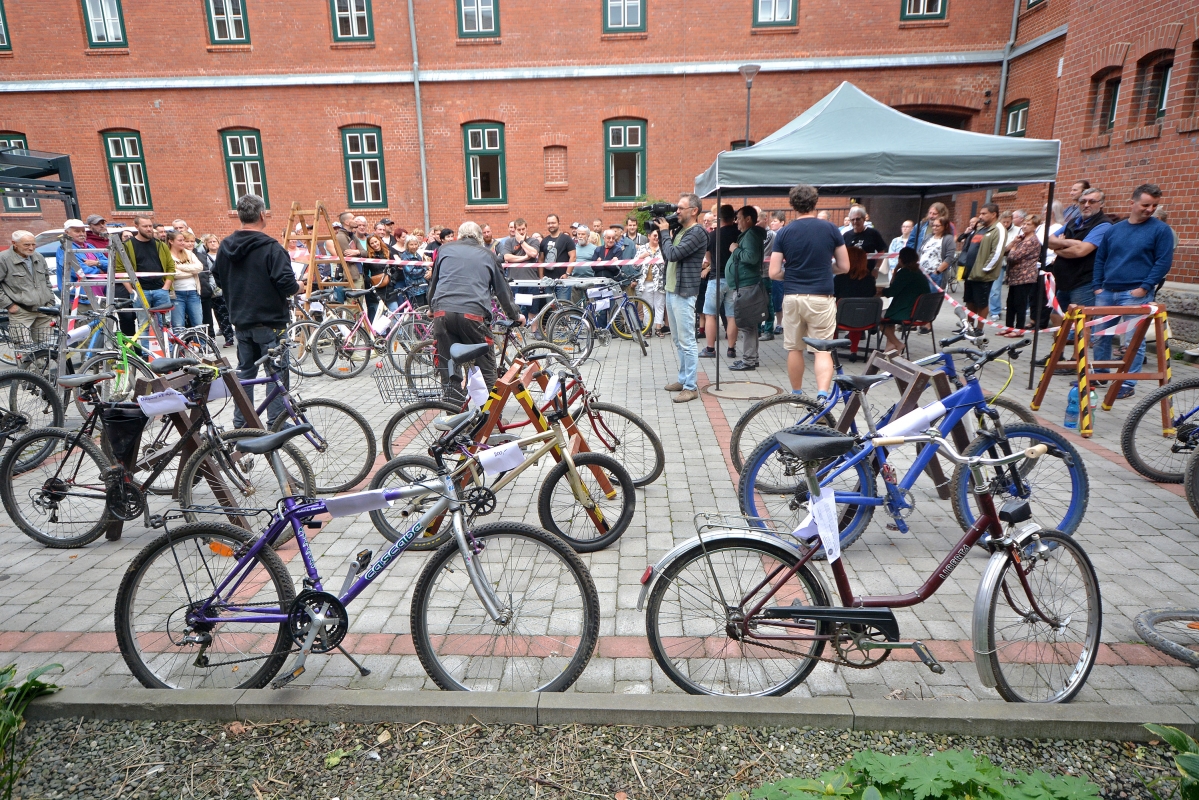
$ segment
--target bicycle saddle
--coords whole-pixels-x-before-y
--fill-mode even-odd
[[[112,379],[116,376],[108,371],[96,374],[92,374],[76,375],[59,377],[57,380],[58,385],[65,388],[76,388],[84,386],[89,386],[107,380]]]
[[[803,337],[802,341],[806,344],[818,351],[825,352],[830,352],[839,348],[850,347],[852,342],[848,339],[832,339],[828,340],[809,337]]]
[[[312,424],[305,423],[297,426],[290,426],[278,432],[259,437],[239,440],[235,443],[235,451],[262,455],[278,449],[289,440],[297,436],[305,434],[313,430]]]
[[[448,417],[444,416],[436,418],[433,423],[433,427],[437,430],[444,431],[452,430],[466,419],[474,415],[475,411],[473,409]]]
[[[363,289],[361,290],[352,290],[346,291],[345,296],[348,299],[352,299],[364,296],[371,293],[374,289]]]
[[[459,363],[467,361],[473,361],[485,353],[490,349],[491,344],[485,343],[471,344],[456,343],[450,346],[450,357],[454,362]]]
[[[311,302],[319,301],[331,296],[335,293],[335,289],[326,289],[320,291],[314,292],[307,297],[308,301]]]
[[[36,312],[50,316],[61,316],[61,311],[58,306],[39,306]]]
[[[833,382],[841,388],[845,390],[866,392],[870,387],[878,383],[884,382],[893,379],[889,373],[882,373],[871,375],[854,375],[846,374],[834,376]]]
[[[847,435],[831,436],[816,436],[779,432],[774,435],[780,446],[804,462],[820,461],[841,456],[848,452],[855,444],[855,438]]]
[[[493,321],[493,326],[506,330],[516,326],[517,322],[514,320],[500,318]]]
[[[134,304],[132,298],[114,298],[110,305],[114,309],[121,309],[130,307]]]
[[[149,363],[150,370],[158,375],[162,375],[182,369],[184,367],[197,365],[200,363],[197,359],[186,357],[180,358],[162,358],[156,359]]]

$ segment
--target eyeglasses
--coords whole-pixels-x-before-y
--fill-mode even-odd
[[[1095,199],[1087,200],[1088,199],[1079,200],[1079,205],[1101,205],[1103,201]]]

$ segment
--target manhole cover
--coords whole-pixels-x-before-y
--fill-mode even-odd
[[[763,383],[744,381],[721,381],[719,390],[715,384],[710,384],[703,389],[706,393],[722,399],[743,400],[760,400],[780,394],[784,391],[779,387]]]

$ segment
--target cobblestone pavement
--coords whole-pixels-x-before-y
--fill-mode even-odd
[[[644,568],[676,544],[694,536],[694,514],[736,510],[735,485],[722,443],[749,401],[719,400],[705,393],[702,400],[676,406],[661,387],[675,379],[676,363],[670,340],[653,339],[648,358],[641,358],[632,344],[618,341],[599,349],[589,372],[604,398],[641,414],[659,433],[668,456],[663,477],[639,493],[635,522],[613,548],[584,556],[599,589],[602,613],[600,646],[573,692],[638,693],[678,691],[651,660],[645,638],[644,617],[635,607]],[[1119,454],[1120,426],[1135,400],[1124,400],[1112,412],[1097,412],[1095,438],[1069,437],[1083,453],[1090,480],[1090,507],[1078,532],[1099,574],[1105,607],[1101,659],[1077,701],[1122,704],[1199,702],[1199,673],[1138,642],[1131,622],[1147,606],[1199,606],[1195,577],[1199,564],[1199,525],[1178,486],[1155,485],[1131,471]],[[123,539],[113,544],[102,539],[79,551],[42,549],[3,518],[0,525],[0,665],[16,660],[21,671],[54,660],[66,666],[59,684],[99,688],[136,686],[116,649],[112,621],[115,593],[125,566],[155,533],[129,522]],[[979,684],[968,641],[974,594],[986,557],[975,549],[931,601],[897,613],[903,638],[924,638],[945,663],[946,673],[935,676],[902,650],[874,671],[838,670],[822,663],[791,696],[909,697],[967,701],[997,697]],[[408,641],[410,588],[425,556],[410,552],[382,576],[351,609],[350,651],[364,655],[372,674],[362,679],[344,657],[314,657],[299,683],[331,687],[405,689],[432,688]],[[939,500],[923,476],[914,491],[918,505],[907,536],[885,530],[881,512],[845,556],[853,584],[874,593],[897,593],[917,587],[961,535],[948,501]],[[364,516],[334,520],[316,535],[312,545],[323,575],[341,574],[346,558],[363,547],[380,548],[384,541]],[[368,373],[349,382],[308,378],[300,389],[302,396],[329,396],[351,402],[370,419],[378,436],[396,407],[383,404]],[[528,474],[502,495],[496,517],[534,522],[539,474]],[[787,385],[781,337],[762,346],[762,367],[748,378],[782,388]],[[1039,415],[1043,423],[1060,430],[1069,378],[1058,377]],[[1005,394],[1027,404],[1028,358],[1023,358]],[[1007,377],[997,363],[984,374],[983,384],[994,391]],[[715,361],[701,359],[701,384],[714,381]],[[898,396],[885,384],[871,394],[881,405]],[[913,338],[914,356],[929,353],[930,340]],[[743,378],[722,362],[722,380]],[[1176,378],[1194,374],[1191,367],[1175,366]],[[951,314],[945,312],[940,327],[947,331]],[[815,393],[810,367],[804,382]],[[290,566],[298,580],[298,558]]]

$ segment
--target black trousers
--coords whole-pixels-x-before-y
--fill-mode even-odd
[[[282,340],[284,329],[275,330],[265,326],[236,331],[238,362],[237,372],[239,380],[250,380],[258,377],[260,366],[254,363]],[[287,412],[287,406],[283,396],[278,396],[267,407],[268,419],[262,422],[269,428],[277,418]],[[245,427],[246,423],[241,411],[235,408],[233,420],[235,429]],[[290,370],[285,366],[280,375],[285,386],[290,387]],[[254,386],[243,386],[251,404],[254,402]],[[262,365],[263,369],[270,370],[269,366]],[[272,387],[267,385],[268,394]]]
[[[120,310],[118,314],[119,327],[121,331],[126,337],[133,338],[137,328],[137,322],[136,313],[131,310]],[[117,299],[127,299],[131,296],[129,291],[118,281],[114,287],[114,294]]]
[[[217,330],[226,341],[232,341],[235,335],[229,318],[226,304],[223,296],[215,296],[205,297],[201,296],[202,314],[203,323],[207,328],[209,337],[216,340]],[[214,314],[217,324],[215,328],[213,324]]]
[[[1008,291],[1006,315],[1006,325],[1013,328],[1024,329],[1026,322],[1026,316],[1030,302],[1033,298],[1037,286],[1036,282],[1018,285],[1010,285]]]
[[[443,399],[454,404],[465,403],[466,395],[462,380],[467,371],[464,364],[455,364],[455,375],[449,373],[450,349],[453,344],[475,344],[492,341],[488,325],[479,319],[457,312],[434,312],[433,331],[436,349],[436,360],[435,365],[441,380]],[[489,350],[473,363],[478,366],[489,389],[494,386],[497,378],[497,368],[494,351]]]

